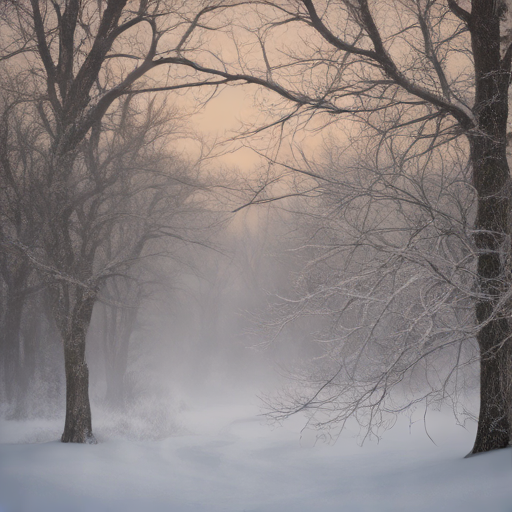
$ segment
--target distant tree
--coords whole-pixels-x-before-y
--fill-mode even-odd
[[[476,384],[474,366],[478,359],[478,349],[475,338],[480,326],[474,322],[473,307],[480,295],[474,286],[478,250],[472,238],[476,194],[465,178],[469,171],[462,147],[445,145],[429,152],[428,157],[403,160],[393,158],[393,147],[379,141],[353,140],[353,157],[338,149],[334,139],[322,162],[309,163],[308,192],[303,182],[300,197],[288,206],[295,214],[296,223],[294,253],[303,260],[302,269],[294,273],[294,287],[274,302],[266,324],[270,335],[287,334],[291,327],[307,320],[315,328],[309,337],[316,344],[315,363],[298,365],[291,374],[299,386],[292,386],[274,401],[270,400],[270,415],[279,419],[301,410],[310,415],[308,423],[311,427],[340,429],[351,418],[357,419],[366,435],[378,434],[380,429],[393,424],[396,415],[423,402],[426,407],[450,402],[457,414],[465,414],[466,401]]]
[[[23,244],[34,243],[39,237],[41,224],[32,207],[35,199],[37,184],[34,178],[37,173],[37,164],[34,153],[36,141],[40,138],[42,131],[40,126],[30,123],[30,109],[15,90],[16,83],[5,79],[0,95],[2,121],[0,127],[0,236],[14,238]],[[9,251],[0,251],[0,275],[5,287],[4,305],[1,326],[0,339],[2,350],[2,380],[5,400],[12,405],[15,401],[15,397],[24,395],[20,386],[25,374],[22,367],[22,351],[21,329],[24,306],[29,297],[39,289],[40,285],[28,258],[22,254]]]
[[[140,283],[134,277],[128,276],[115,277],[108,280],[102,291],[104,302],[101,309],[100,334],[105,356],[104,358],[106,385],[106,402],[112,407],[123,407],[125,400],[125,379],[129,360],[130,338],[134,330],[137,315],[142,298],[143,291]]]

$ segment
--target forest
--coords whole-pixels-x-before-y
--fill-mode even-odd
[[[512,0],[3,0],[0,7],[0,511],[139,510],[214,511],[333,510],[362,511],[510,509],[512,501],[510,446],[512,439],[512,212],[510,86],[512,75]]]

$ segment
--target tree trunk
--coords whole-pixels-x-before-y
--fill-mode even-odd
[[[22,319],[22,315],[25,298],[24,293],[28,277],[28,269],[23,263],[13,266],[13,271],[8,283],[5,304],[5,310],[2,355],[3,355],[3,372],[5,395],[7,401],[10,405],[16,401],[19,384],[19,370],[21,363],[21,339],[20,335]]]
[[[30,411],[29,402],[29,393],[33,388],[33,384],[36,373],[36,357],[39,357],[40,343],[42,329],[42,316],[38,311],[38,306],[41,301],[37,298],[33,298],[25,301],[23,312],[23,327],[21,331],[23,342],[23,358],[22,363],[18,368],[17,383],[18,381],[18,391],[16,399],[16,407],[14,413],[14,419],[26,419],[29,415]]]
[[[477,434],[472,454],[508,446],[510,437],[510,429],[507,399],[505,391],[508,379],[507,355],[511,348],[512,331],[503,306],[500,302],[508,286],[505,252],[509,231],[508,221],[510,202],[505,190],[509,177],[509,171],[505,150],[505,141],[500,141],[484,135],[479,135],[472,142],[473,177],[475,186],[479,194],[477,216],[475,224],[475,242],[480,252],[477,267],[480,298],[476,305],[476,320],[480,328],[477,336],[480,352],[480,410]]]
[[[122,409],[125,404],[125,378],[127,366],[123,361],[116,361],[112,364],[108,364],[106,375],[106,401],[110,407],[117,409]]]
[[[88,390],[89,382],[89,374],[85,358],[86,336],[95,300],[95,293],[79,290],[76,293],[76,301],[71,320],[69,332],[64,341],[64,348],[66,383],[66,417],[64,430],[61,440],[63,442],[86,443],[96,443],[92,430],[92,421]]]
[[[135,306],[135,304],[130,307],[120,307],[112,306],[104,308],[104,328],[103,332],[105,356],[106,387],[106,400],[109,405],[116,408],[122,408],[125,404],[126,397],[125,378],[128,366],[129,344],[135,322],[137,313],[138,299]],[[123,300],[121,295],[117,300]]]
[[[480,390],[481,402],[477,434],[472,454],[507,446],[510,438],[510,428],[504,386],[507,379],[504,356],[510,349],[511,331],[504,307],[499,304],[509,285],[506,268],[510,202],[507,191],[510,175],[506,152],[506,142],[508,107],[508,92],[510,77],[510,58],[502,58],[500,51],[500,19],[493,2],[486,0],[473,0],[470,27],[475,68],[475,104],[473,110],[478,120],[478,128],[469,135],[473,176],[473,184],[478,194],[478,204],[474,239],[479,252],[477,269],[480,298],[476,305],[476,319],[480,329],[477,336],[480,352]]]
[[[23,304],[23,300],[15,294],[20,290],[13,291],[8,290],[5,318],[4,345],[3,355],[4,371],[4,383],[6,399],[9,404],[13,403],[16,397],[17,377],[17,373],[20,363],[20,332]]]
[[[506,381],[507,368],[505,363],[509,359],[503,355],[511,349],[508,348],[510,331],[507,319],[491,320],[479,333],[478,340],[481,354],[480,369],[480,409],[476,439],[471,453],[474,454],[508,446],[510,439],[509,407],[507,403],[507,393],[504,393],[504,385]],[[505,346],[500,348],[500,341]]]
[[[510,428],[505,388],[508,376],[506,355],[510,349],[512,332],[503,306],[500,301],[508,286],[505,252],[509,233],[508,220],[510,204],[508,197],[504,192],[508,179],[509,171],[505,151],[496,141],[484,136],[473,143],[473,155],[474,179],[479,195],[475,241],[480,252],[477,265],[479,292],[481,297],[476,306],[476,319],[480,329],[477,336],[480,352],[480,410],[477,434],[472,453],[478,453],[508,446],[510,437]]]

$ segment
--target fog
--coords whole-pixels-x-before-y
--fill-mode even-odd
[[[510,445],[512,441],[512,298],[510,96],[512,53],[512,3],[508,0],[384,0],[219,2],[215,0],[20,0],[0,3],[0,480],[0,512],[120,510],[329,511],[420,510],[507,511],[510,507]]]
[[[87,358],[90,367],[92,408],[105,409],[127,415],[128,422],[134,416],[149,423],[149,436],[156,436],[158,428],[162,428],[161,436],[169,435],[165,430],[174,420],[178,422],[181,411],[214,404],[241,403],[247,400],[254,405],[258,402],[257,395],[270,393],[281,382],[280,367],[290,365],[300,356],[301,346],[287,338],[269,343],[261,325],[271,294],[285,286],[286,265],[271,253],[273,241],[268,226],[268,211],[264,215],[267,233],[261,233],[258,224],[258,214],[241,214],[222,229],[217,238],[210,239],[207,247],[190,245],[180,249],[184,254],[174,255],[174,261],[159,259],[150,264],[151,281],[139,303],[128,313],[134,316],[133,328],[126,347],[119,344],[124,342],[105,335],[105,323],[109,306],[98,305],[94,311],[87,341]],[[125,351],[125,365],[109,364],[109,350],[120,356],[120,351]]]
[[[149,255],[131,268],[129,275],[113,278],[102,291],[94,308],[87,336],[86,358],[90,373],[90,392],[93,417],[115,412],[127,423],[137,423],[138,436],[144,437],[140,422],[148,421],[148,437],[169,435],[165,429],[183,409],[212,402],[222,403],[268,392],[281,380],[279,367],[291,365],[300,356],[301,342],[285,336],[277,342],[268,342],[261,323],[272,294],[285,290],[290,269],[282,255],[276,253],[279,234],[284,235],[285,228],[271,218],[273,214],[266,209],[261,212],[241,212],[209,237],[207,243],[173,243],[159,249],[166,254]],[[35,361],[25,390],[19,383],[26,376],[18,374],[16,392],[9,404],[3,397],[2,409],[4,417],[18,419],[65,417],[65,380],[62,341],[45,309],[44,298],[36,293],[23,311],[21,366],[25,367],[28,360]],[[162,432],[158,435],[156,423],[161,423]]]

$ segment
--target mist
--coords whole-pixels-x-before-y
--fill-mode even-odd
[[[512,3],[508,0],[383,0],[219,2],[215,0],[20,0],[0,2],[0,483],[0,512],[145,510],[210,511],[293,511],[510,510],[512,429],[512,222],[510,85],[512,81]]]

